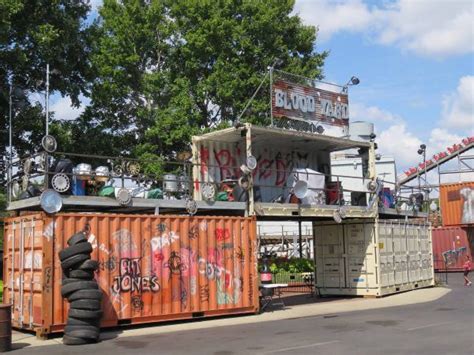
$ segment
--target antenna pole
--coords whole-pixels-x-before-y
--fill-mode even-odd
[[[49,64],[50,63],[46,64],[46,96],[45,100],[46,112],[46,135],[49,135]]]

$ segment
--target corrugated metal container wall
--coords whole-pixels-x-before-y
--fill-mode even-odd
[[[320,295],[364,295],[381,296],[423,287],[431,287],[434,283],[432,247],[430,231],[428,225],[419,225],[402,222],[359,220],[352,220],[346,219],[340,224],[329,222],[313,222],[314,229],[316,264],[316,285]]]
[[[34,329],[43,334],[62,330],[67,317],[68,303],[62,299],[60,291],[62,276],[58,252],[67,246],[67,239],[78,231],[87,231],[93,248],[92,259],[100,261],[100,268],[96,274],[96,279],[104,294],[102,326],[108,326],[241,313],[255,313],[258,309],[256,222],[253,218],[233,217],[202,217],[98,214],[61,214],[51,217],[39,213],[35,215],[6,219],[4,300],[13,304],[13,327]]]
[[[435,270],[440,271],[448,270],[449,271],[463,271],[462,267],[465,260],[466,255],[471,255],[471,249],[468,238],[467,231],[465,228],[457,227],[445,227],[443,228],[434,228],[432,231],[433,244],[434,264]]]
[[[474,182],[464,182],[466,183],[450,184],[444,184],[440,186],[440,209],[441,207],[443,226],[449,226],[474,224]]]

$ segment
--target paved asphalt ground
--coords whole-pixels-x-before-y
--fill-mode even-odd
[[[171,333],[130,337],[116,337],[97,344],[75,347],[67,347],[61,344],[21,348],[21,341],[15,344],[15,354],[121,354],[199,354],[222,355],[245,354],[362,354],[366,355],[373,354],[474,354],[474,288],[462,287],[462,274],[450,275],[449,287],[453,290],[435,301],[396,307],[313,316],[286,319],[276,321],[181,331]]]

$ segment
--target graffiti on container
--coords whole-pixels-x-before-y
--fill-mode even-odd
[[[197,291],[197,281],[196,277],[192,276],[190,280],[190,293],[191,295],[195,295]]]
[[[195,224],[189,228],[188,236],[190,240],[194,240],[198,238],[199,234],[199,225]]]
[[[207,221],[202,221],[201,223],[200,221],[199,228],[200,230],[204,232],[206,232],[208,230],[208,226]]]
[[[442,252],[442,256],[445,264],[447,266],[455,265],[458,261],[460,257],[460,256],[464,256],[467,252],[467,248],[463,246],[464,247],[455,248]]]
[[[181,261],[181,257],[178,252],[172,251],[170,256],[168,260],[164,265],[164,267],[169,269],[170,273],[170,277],[173,275],[179,275],[181,276],[183,271],[187,269],[187,265],[183,262]]]
[[[228,229],[224,228],[216,228],[215,233],[216,239],[217,241],[221,241],[228,240],[231,236],[230,232]]]
[[[46,267],[45,270],[45,279],[44,288],[45,292],[49,293],[51,291],[52,281],[52,271],[51,267]]]
[[[243,247],[238,247],[235,252],[235,255],[240,262],[240,263],[244,263],[245,261],[245,254],[243,249],[241,248]]]
[[[43,236],[47,239],[48,243],[54,235],[55,223],[56,222],[52,221],[45,227],[43,234]]]
[[[167,232],[160,236],[156,236],[151,239],[151,245],[152,251],[156,251],[162,249],[167,246],[169,246],[180,239],[180,236],[173,231]]]
[[[88,238],[88,242],[91,244],[93,249],[96,249],[98,245],[96,236],[94,234],[90,233]]]
[[[462,209],[462,214],[461,223],[465,224],[469,224],[474,223],[474,189],[466,187],[460,190],[460,194],[463,200]]]
[[[144,304],[144,303],[142,300],[141,295],[134,295],[131,299],[131,305],[133,310],[138,312],[143,310]]]
[[[141,272],[140,258],[121,258],[119,264],[120,275],[115,277],[112,288],[116,292],[148,292],[146,291],[157,292],[160,290],[160,286],[158,282],[158,279],[155,275],[143,276]]]
[[[254,178],[260,182],[265,182],[275,186],[284,186],[290,173],[295,168],[308,168],[310,159],[309,153],[273,151],[263,150],[257,158],[257,168],[253,171]],[[220,178],[221,180],[241,175],[237,162],[242,160],[241,154],[241,150],[238,146],[233,150],[226,148],[212,150],[215,162],[218,168],[217,173],[221,176],[214,176],[215,179]],[[201,169],[201,180],[206,180],[206,175],[213,173],[208,170],[211,155],[208,148],[201,147],[200,151]],[[197,187],[199,190],[199,184],[197,183]]]
[[[40,251],[33,252],[31,251],[27,251],[25,255],[24,267],[27,268],[33,268],[37,269],[42,267],[42,252]]]
[[[167,229],[167,227],[165,223],[159,223],[158,225],[157,223],[156,230],[159,232],[157,233],[162,233],[166,231]]]
[[[101,245],[100,243],[99,250],[101,251],[108,255],[109,255],[114,251],[112,251],[106,248],[108,247],[104,246],[106,245],[102,243]]]
[[[220,279],[217,279],[217,304],[219,305],[223,305],[230,304],[234,303],[233,297],[231,294],[227,293],[225,289],[223,287],[222,283]]]
[[[136,257],[137,251],[137,247],[133,239],[131,232],[127,228],[123,228],[118,230],[112,234],[112,238],[115,242],[116,248],[115,250],[120,252],[120,256],[125,257]]]
[[[209,299],[209,286],[207,285],[204,285],[200,286],[200,301],[203,302],[207,302]]]
[[[99,260],[99,269],[103,271],[107,270],[108,271],[114,271],[116,268],[117,261],[115,256],[112,256],[108,258],[103,260]]]

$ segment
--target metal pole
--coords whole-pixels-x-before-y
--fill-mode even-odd
[[[298,221],[299,237],[299,253],[301,259],[303,257],[302,244],[302,224],[301,220]]]
[[[49,135],[49,62],[46,66],[46,97],[45,101],[46,113],[46,135]]]
[[[10,81],[9,92],[9,156],[8,163],[7,182],[7,186],[8,202],[11,202],[12,197],[11,195],[12,183],[11,185],[12,173],[12,162],[13,158],[12,147],[12,114],[13,116],[12,109],[12,84]]]
[[[270,90],[270,111],[271,127],[273,127],[273,106],[272,108],[273,102],[273,65],[269,68],[269,72]]]

